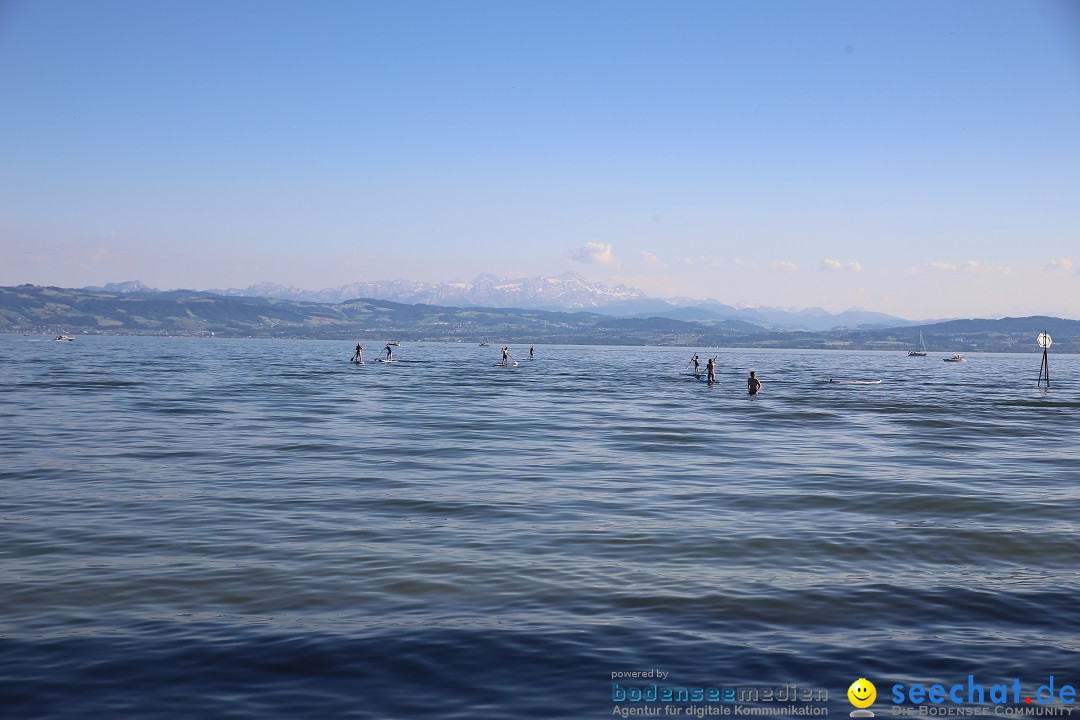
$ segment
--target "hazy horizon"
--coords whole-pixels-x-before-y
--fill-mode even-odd
[[[731,305],[869,310],[906,318],[1048,315],[1080,318],[1080,24],[1080,6],[1063,0],[935,3],[637,2],[526,5],[489,2],[394,4],[328,2],[313,6],[268,2],[158,4],[111,0],[82,4],[46,0],[0,4],[0,90],[8,100],[0,121],[0,283],[85,287],[132,279],[160,288],[224,289],[266,282],[314,290],[395,278],[438,283],[485,273],[511,278],[554,276],[574,269],[591,281],[639,288],[651,296],[709,298]]]
[[[646,302],[657,301],[669,303],[675,308],[692,307],[697,304],[719,304],[742,310],[755,309],[793,313],[822,310],[833,315],[838,315],[849,312],[879,313],[910,322],[940,322],[966,318],[975,319],[999,319],[1011,316],[1005,313],[992,313],[981,315],[948,315],[913,317],[886,313],[871,307],[853,306],[836,310],[813,305],[797,306],[739,303],[726,303],[713,297],[655,296],[646,293],[642,300]],[[332,293],[357,284],[390,284],[397,283],[418,284],[422,282],[399,277],[391,279],[363,281],[336,286],[316,288],[279,283],[255,283],[242,287],[221,287],[217,288],[188,286],[158,287],[143,282],[137,278],[66,288],[76,290],[106,290],[110,287],[120,286],[136,283],[152,291],[167,292],[180,292],[184,291],[214,293],[221,292],[242,292],[268,286],[300,293]],[[601,311],[609,305],[618,305],[621,300],[612,303],[590,306],[571,306],[555,302],[549,305],[502,303],[494,303],[488,306],[526,309],[531,307],[577,311]],[[447,280],[445,284],[468,284],[485,277],[494,277],[503,281],[526,280],[539,280],[545,278],[503,278],[490,273],[480,273],[468,280],[458,279]],[[1080,319],[1052,313],[1028,313],[1027,316],[1048,316],[1071,320]],[[462,307],[473,304],[449,300],[436,303],[453,307]],[[561,275],[576,275],[584,279],[583,275],[571,270]],[[372,299],[387,299],[394,302],[403,301],[374,295]],[[619,288],[631,291],[642,289],[623,285]],[[243,295],[247,297],[272,297],[276,295]],[[615,289],[615,286],[598,283],[609,289]],[[332,302],[327,301],[304,299],[310,302]],[[431,287],[441,283],[425,283]],[[44,285],[39,283],[26,283],[32,285]]]

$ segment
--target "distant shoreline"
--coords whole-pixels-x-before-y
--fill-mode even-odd
[[[592,342],[583,340],[560,342],[500,339],[495,344],[509,344],[513,346],[565,347],[683,349],[690,351],[704,351],[708,350],[727,351],[754,350],[777,351],[794,350],[824,352],[865,352],[907,354],[908,348],[858,347],[815,347],[766,345],[714,345],[635,343],[614,343]],[[72,330],[68,328],[67,333],[80,337],[142,337],[208,340],[311,341],[348,344],[359,339],[354,335],[336,337],[292,335],[229,335],[202,333],[185,334],[170,332],[136,331],[128,332],[111,332]],[[468,347],[475,344],[465,340],[449,340],[425,338],[407,338],[403,335],[390,332],[379,335],[374,332],[366,332],[359,337],[362,341],[375,340],[381,341],[392,337],[408,343],[443,344]],[[995,354],[1024,355],[1039,355],[1040,349],[973,349],[956,351],[966,355]],[[50,339],[66,331],[59,329],[30,332],[31,336]],[[928,361],[953,356],[953,351],[930,352],[924,359]],[[1051,351],[1051,356],[1067,356],[1080,355],[1080,350],[1056,350],[1057,342]],[[0,336],[22,337],[26,331],[0,330]]]
[[[1045,331],[1053,336],[1052,354],[1080,353],[1080,321],[1040,316],[1019,318],[951,320],[924,325],[896,327],[862,326],[821,331],[777,329],[729,319],[687,321],[662,317],[615,317],[592,311],[549,311],[507,308],[410,305],[373,299],[358,299],[334,305],[264,298],[230,297],[194,292],[159,294],[119,293],[23,285],[0,288],[0,332],[12,333],[251,338],[278,338],[353,341],[364,338],[383,338],[414,342],[440,342],[474,344],[495,339],[502,343],[531,344],[778,349],[905,352],[915,349],[921,335],[932,356],[982,352],[1037,353],[1036,336]]]

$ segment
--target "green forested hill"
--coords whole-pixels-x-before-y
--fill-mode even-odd
[[[615,318],[595,312],[560,312],[499,308],[466,308],[402,304],[383,300],[357,299],[333,305],[274,299],[222,296],[194,291],[118,293],[25,285],[0,288],[0,331],[11,332],[157,334],[353,339],[357,338],[478,342],[632,344],[744,347],[907,350],[915,346],[920,329],[931,352],[946,353],[972,351],[1035,351],[1035,336],[1044,330],[1052,334],[1056,352],[1080,352],[1080,321],[1046,317],[959,320],[914,327],[806,332],[774,331],[738,320],[686,321],[667,318]]]

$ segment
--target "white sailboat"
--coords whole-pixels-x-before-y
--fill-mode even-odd
[[[921,330],[919,335],[920,341],[920,349],[911,350],[908,354],[909,357],[924,357],[927,355],[927,351]]]

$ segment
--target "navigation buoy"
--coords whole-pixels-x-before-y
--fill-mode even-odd
[[[1048,333],[1044,332],[1037,337],[1037,344],[1043,349],[1042,360],[1040,368],[1039,381],[1039,386],[1042,386],[1043,379],[1045,375],[1046,388],[1049,389],[1050,385],[1050,378],[1048,362],[1048,349],[1052,343],[1052,338]]]

